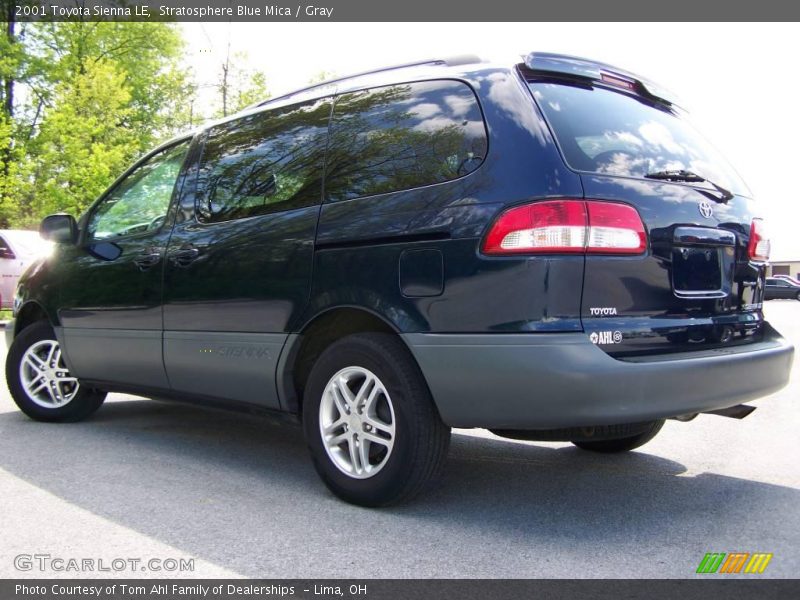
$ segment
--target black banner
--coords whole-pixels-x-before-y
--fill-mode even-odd
[[[550,0],[528,1],[513,0],[433,2],[425,0],[404,0],[400,2],[379,2],[375,0],[321,0],[317,1],[275,0],[1,0],[3,4],[10,3],[13,18],[18,21],[70,21],[130,20],[137,21],[255,22],[331,21],[348,22],[400,22],[405,21],[434,22],[571,21],[792,21],[800,19],[800,3],[783,0],[762,0],[756,3],[728,2],[721,0],[671,0],[667,2],[643,2],[639,0],[609,0],[602,2],[587,0]]]

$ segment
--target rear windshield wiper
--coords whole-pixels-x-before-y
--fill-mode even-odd
[[[646,178],[660,180],[686,182],[705,182],[709,184],[717,190],[721,194],[721,198],[714,200],[725,203],[732,199],[734,196],[729,190],[691,171],[685,170],[665,170],[649,173],[643,176]]]

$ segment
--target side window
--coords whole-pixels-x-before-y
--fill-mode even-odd
[[[3,236],[0,236],[0,258],[11,259],[15,259],[15,254],[12,250],[10,246]]]
[[[288,210],[321,203],[323,166],[330,111],[330,101],[316,101],[254,114],[219,126],[211,130],[203,152],[198,177],[199,194],[197,204],[197,219],[202,222],[219,222]]]
[[[451,80],[443,80],[396,85],[345,94],[337,98],[331,128],[330,150],[327,158],[325,186],[327,199],[331,201],[342,200],[423,186],[459,178],[477,169],[483,161],[487,150],[486,128],[475,94],[465,83]]]
[[[190,142],[186,141],[166,149],[154,155],[138,167],[113,189],[109,195],[96,207],[89,220],[88,227],[89,239],[101,240],[154,231],[160,228],[166,216],[176,181]]]

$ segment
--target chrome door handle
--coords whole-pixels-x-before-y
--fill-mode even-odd
[[[197,259],[200,255],[200,250],[196,248],[184,248],[174,252],[171,257],[171,261],[178,267],[187,267]]]
[[[146,270],[156,265],[160,262],[162,256],[160,251],[145,251],[134,259],[134,262],[140,270]]]

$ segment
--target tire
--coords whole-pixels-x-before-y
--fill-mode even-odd
[[[71,377],[61,357],[59,344],[51,326],[46,321],[39,321],[27,327],[16,336],[8,352],[6,363],[6,380],[11,396],[21,411],[34,420],[46,422],[73,422],[83,420],[92,414],[104,403],[106,393],[84,387],[75,379]]]
[[[800,292],[798,292],[796,296],[796,298],[799,302],[800,300]]]
[[[572,441],[574,445],[584,450],[601,453],[618,453],[632,450],[642,446],[650,441],[659,433],[665,422],[664,420],[658,420],[652,422],[649,428],[643,432],[633,436],[615,439],[592,441]]]
[[[449,447],[450,429],[441,421],[421,372],[401,340],[389,333],[363,333],[348,336],[330,345],[317,359],[309,375],[303,401],[303,422],[306,439],[315,468],[325,484],[336,496],[350,503],[370,507],[378,507],[407,501],[422,491],[440,473]]]

